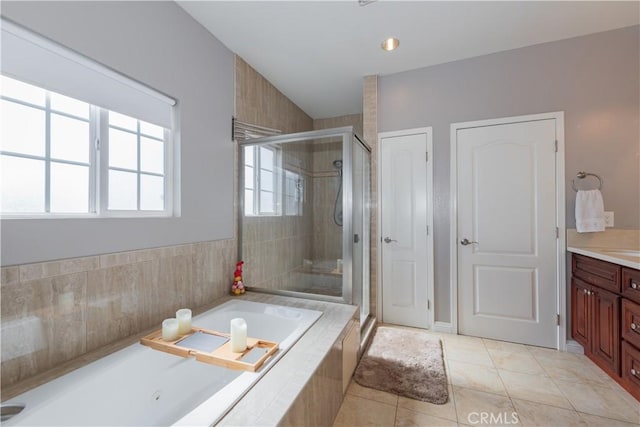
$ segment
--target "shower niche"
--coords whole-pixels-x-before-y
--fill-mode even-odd
[[[354,132],[352,127],[339,128],[251,139],[239,143],[239,258],[245,261],[244,274],[245,284],[249,289],[360,305],[362,324],[369,314],[370,184],[370,149]]]

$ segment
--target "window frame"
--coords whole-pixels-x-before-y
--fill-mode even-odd
[[[159,176],[159,174],[143,173],[140,168],[140,139],[139,120],[138,118],[137,146],[138,153],[137,160],[137,171],[120,168],[109,168],[109,125],[108,114],[109,110],[101,109],[98,120],[100,132],[97,145],[97,151],[99,158],[99,181],[105,184],[97,186],[98,191],[97,198],[97,207],[102,213],[102,217],[120,218],[143,217],[169,217],[174,216],[173,193],[173,167],[174,163],[172,130],[164,128],[164,196],[165,206],[163,211],[140,210],[140,175],[145,175]],[[109,183],[109,173],[111,169],[137,173],[137,210],[108,209]]]
[[[109,182],[108,177],[109,129],[108,114],[110,110],[89,103],[89,118],[85,119],[68,113],[51,108],[51,94],[56,92],[24,81],[7,74],[6,77],[34,86],[45,91],[46,95],[44,107],[12,97],[0,94],[0,99],[45,112],[45,151],[43,156],[0,150],[0,154],[17,158],[45,161],[44,180],[44,212],[0,212],[0,219],[28,219],[121,218],[169,217],[176,216],[176,206],[174,206],[174,189],[176,177],[174,175],[174,131],[163,127],[164,174],[143,172],[140,167],[140,135],[149,136],[141,133],[139,122],[144,120],[133,117],[138,123],[137,137],[138,141],[137,172],[137,210],[122,210],[108,209]],[[57,163],[89,167],[88,212],[48,212],[51,207],[51,163]],[[51,118],[53,114],[89,123],[89,158],[88,163],[70,160],[56,159],[51,156]],[[164,177],[164,210],[140,210],[140,179],[141,175],[160,176]]]

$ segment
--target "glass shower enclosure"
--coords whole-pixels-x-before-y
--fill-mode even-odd
[[[239,225],[239,258],[244,261],[244,281],[248,289],[359,305],[361,326],[369,315],[370,279],[370,148],[355,133],[352,127],[337,128],[251,139],[240,142],[238,155]]]

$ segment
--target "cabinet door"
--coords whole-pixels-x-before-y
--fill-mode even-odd
[[[574,277],[572,280],[572,337],[583,346],[585,353],[590,353],[589,338],[591,324],[589,316],[589,295],[591,291],[591,286]]]
[[[610,292],[594,287],[590,297],[592,301],[592,343],[591,350],[598,364],[604,369],[616,375],[620,375],[620,297]]]
[[[622,338],[636,347],[640,349],[640,304],[637,304],[623,297],[621,305],[622,305],[622,318],[621,332]]]

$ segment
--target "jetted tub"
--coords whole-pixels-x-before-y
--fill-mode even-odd
[[[163,425],[190,426],[212,425],[219,421],[231,408],[304,333],[323,314],[317,311],[238,300],[227,302],[193,318],[192,325],[228,333],[231,319],[242,316],[247,322],[248,336],[279,342],[279,351],[256,372],[237,371],[200,362],[192,358],[184,358],[155,350],[137,343],[2,403],[21,403],[26,405],[25,410],[2,424],[9,426],[77,426],[81,425],[140,426]]]

